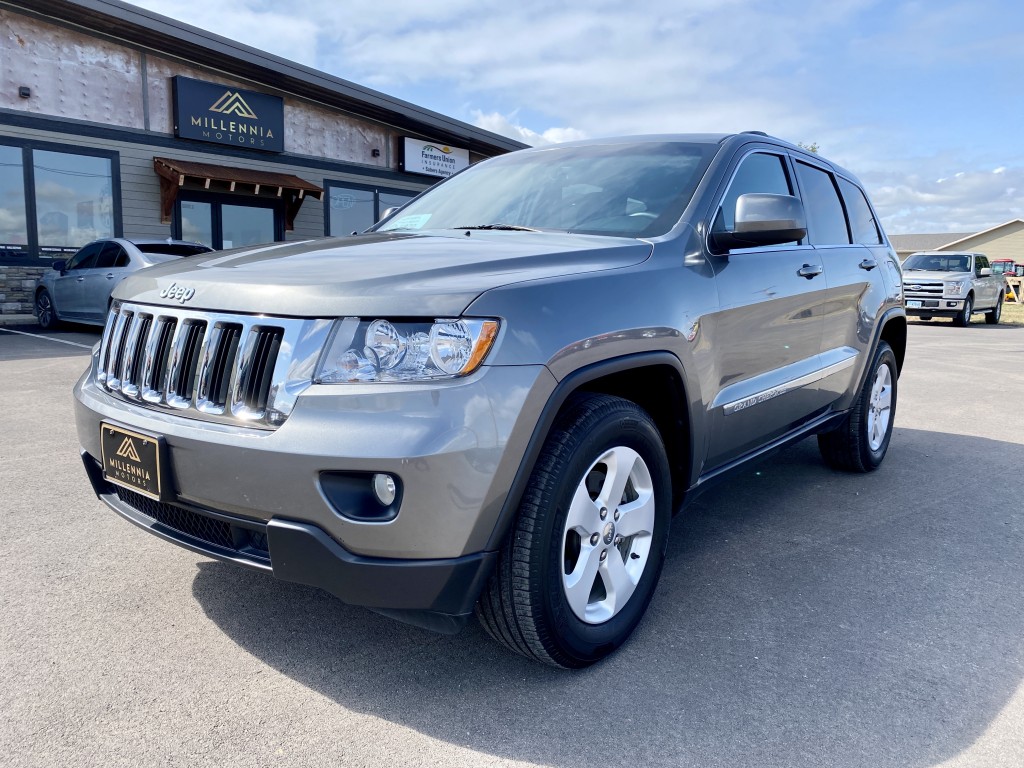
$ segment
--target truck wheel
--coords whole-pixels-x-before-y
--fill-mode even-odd
[[[635,403],[612,396],[587,394],[571,400],[551,432],[536,463],[513,526],[500,553],[497,566],[476,607],[479,620],[491,637],[524,656],[564,668],[582,668],[602,659],[626,641],[641,619],[653,594],[664,561],[671,515],[670,471],[662,439],[650,416]]]
[[[897,369],[895,356],[887,342],[881,341],[878,346],[869,374],[853,407],[839,428],[818,435],[819,450],[826,463],[836,469],[855,472],[869,472],[878,468],[885,456],[892,434],[897,397]]]
[[[1000,293],[998,300],[994,308],[985,314],[985,320],[987,324],[994,325],[999,324],[1001,317],[1001,312],[1004,299],[1004,294]]]
[[[973,310],[973,296],[969,294],[965,300],[963,308],[954,318],[954,325],[960,327],[968,327],[971,321],[971,317]]]

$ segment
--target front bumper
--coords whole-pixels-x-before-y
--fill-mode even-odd
[[[964,299],[946,298],[931,298],[907,296],[905,309],[908,316],[915,317],[927,317],[954,318],[962,311],[964,304]],[[918,307],[909,306],[911,301],[921,302],[922,306]]]
[[[472,614],[474,604],[494,565],[495,552],[483,552],[459,558],[424,560],[407,560],[363,557],[349,552],[314,524],[274,518],[265,524],[187,505],[156,502],[105,481],[99,462],[83,451],[83,463],[97,496],[125,519],[159,537],[200,554],[269,573],[281,580],[322,588],[348,604],[366,607],[397,619],[438,632],[451,633],[458,631]]]
[[[202,554],[268,572],[281,579],[321,587],[345,601],[443,632],[457,629],[468,617],[497,555],[487,547],[541,411],[556,383],[544,366],[485,367],[472,376],[446,385],[343,385],[310,387],[300,396],[289,419],[275,431],[198,421],[111,397],[86,373],[75,388],[75,414],[85,467],[98,497],[128,520],[162,538]],[[161,438],[165,446],[167,474],[162,499],[156,502],[105,480],[100,462],[100,435],[103,422]],[[323,477],[366,477],[383,471],[396,477],[402,490],[397,515],[377,521],[355,520],[333,500]]]

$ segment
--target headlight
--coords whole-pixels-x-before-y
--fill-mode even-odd
[[[948,295],[955,296],[961,295],[964,291],[968,284],[967,282],[951,282],[946,284],[946,287]]]
[[[498,320],[480,319],[439,319],[432,322],[394,322],[384,319],[367,321],[356,318],[346,318],[336,322],[327,350],[320,363],[315,378],[316,383],[374,382],[411,382],[451,378],[468,375],[480,365],[496,338],[499,325]]]

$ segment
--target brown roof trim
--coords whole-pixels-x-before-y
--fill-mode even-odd
[[[160,176],[161,190],[161,223],[170,223],[175,201],[179,190],[189,181],[201,184],[203,189],[210,190],[216,182],[214,190],[236,193],[248,193],[254,196],[260,196],[261,191],[276,191],[276,196],[285,202],[286,231],[294,230],[294,220],[306,196],[322,201],[323,188],[294,175],[158,157],[154,157],[154,170]]]

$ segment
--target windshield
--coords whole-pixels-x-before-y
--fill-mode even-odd
[[[903,271],[930,271],[953,272],[971,272],[971,255],[919,254],[912,254],[903,264]]]
[[[640,143],[578,146],[512,153],[480,163],[434,187],[377,227],[375,231],[457,229],[461,228],[528,229],[646,238],[667,233],[679,219],[718,146],[714,145],[679,143]]]

